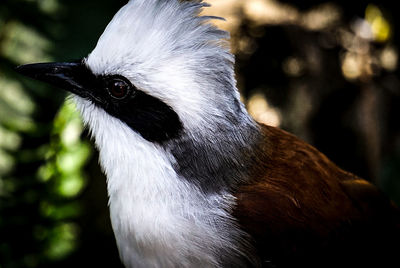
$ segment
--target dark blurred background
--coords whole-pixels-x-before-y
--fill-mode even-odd
[[[216,22],[221,27],[232,32],[232,50],[237,60],[237,78],[243,99],[252,115],[258,120],[290,131],[318,148],[341,167],[373,182],[393,200],[400,205],[400,88],[398,58],[400,20],[395,18],[396,1],[339,0],[333,1],[304,0],[300,1],[280,0],[208,0],[214,6],[206,9],[203,13],[225,17],[227,22]],[[114,14],[127,1],[63,0],[2,0],[0,6],[0,268],[35,267],[121,267],[109,221],[105,180],[97,163],[97,154],[88,138],[72,102],[65,99],[64,93],[18,75],[12,69],[19,64],[37,62],[74,60],[86,56],[94,47],[98,38]]]

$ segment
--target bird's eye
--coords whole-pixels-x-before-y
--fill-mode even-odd
[[[125,99],[130,94],[132,90],[132,86],[129,82],[124,79],[120,78],[113,78],[110,82],[109,80],[108,86],[107,88],[110,95],[112,97],[115,99],[120,100]]]

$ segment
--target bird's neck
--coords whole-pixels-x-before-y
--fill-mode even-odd
[[[174,159],[173,167],[180,176],[190,182],[200,186],[203,192],[217,193],[221,191],[233,189],[238,183],[246,181],[249,175],[245,172],[249,170],[255,152],[261,137],[259,127],[245,111],[238,113],[233,117],[213,121],[212,125],[199,131],[191,131],[183,134],[181,138],[173,141],[166,146]]]
[[[222,187],[228,183],[234,183],[225,178],[230,172],[228,168],[239,166],[230,158],[224,157],[223,154],[240,154],[235,146],[227,150],[221,150],[220,146],[232,143],[221,134],[209,144],[189,142],[190,135],[169,146],[162,146],[149,142],[117,119],[111,117],[102,110],[92,106],[81,109],[84,120],[91,130],[100,153],[100,163],[107,177],[111,220],[122,259],[127,267],[150,267],[163,266],[167,263],[171,266],[194,267],[220,267],[222,259],[236,266],[241,264],[245,255],[244,250],[248,248],[245,234],[241,232],[229,213],[236,203],[228,188]],[[218,191],[204,191],[198,183],[198,179],[206,179],[218,185]],[[84,101],[77,106],[91,105]],[[218,179],[227,180],[223,183],[219,183]],[[208,169],[201,166],[211,164]],[[244,135],[239,140],[245,141]]]

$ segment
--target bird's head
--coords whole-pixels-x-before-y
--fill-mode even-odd
[[[183,131],[196,131],[215,128],[215,122],[226,124],[244,110],[239,100],[239,95],[236,89],[233,67],[234,58],[229,51],[226,39],[228,34],[207,22],[215,17],[198,16],[201,9],[207,5],[200,0],[193,1],[165,0],[131,0],[114,17],[99,40],[96,47],[87,57],[80,61],[67,63],[51,63],[23,65],[17,68],[19,72],[36,79],[44,81],[71,92],[84,104],[84,110],[94,106],[103,110],[109,115],[120,120],[148,141],[162,143],[178,137]]]

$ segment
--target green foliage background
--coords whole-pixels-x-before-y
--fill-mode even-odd
[[[106,196],[103,177],[99,174],[100,187],[102,192],[98,196],[95,189],[85,190],[88,184],[93,151],[79,117],[71,101],[64,101],[64,93],[31,80],[20,77],[12,70],[16,66],[27,62],[59,61],[82,58],[93,48],[99,36],[108,22],[123,3],[119,1],[9,0],[0,2],[0,267],[47,267],[76,265],[76,260],[80,259],[79,264],[114,266],[119,263],[106,212]],[[95,218],[91,218],[90,212],[96,212],[96,205],[91,206],[90,201],[100,202],[105,214],[95,214]],[[96,253],[105,257],[99,259]],[[97,239],[103,243],[98,244]]]

